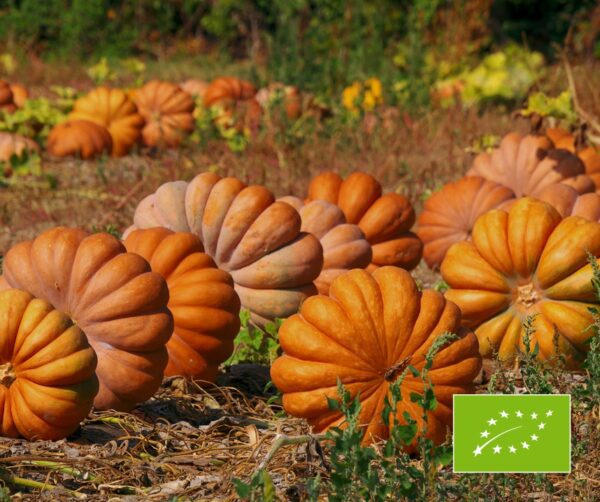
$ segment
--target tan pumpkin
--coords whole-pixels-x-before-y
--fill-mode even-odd
[[[374,177],[365,172],[354,172],[344,180],[337,173],[327,172],[317,176],[310,182],[307,200],[323,200],[338,205],[344,213],[347,222],[358,225],[372,247],[372,261],[368,269],[373,270],[379,266],[388,265],[398,266],[409,270],[417,266],[422,257],[423,243],[410,229],[415,221],[415,212],[407,198],[395,193],[382,194],[382,187]]]
[[[423,211],[418,218],[417,234],[424,243],[423,257],[429,267],[439,267],[447,251],[451,245],[457,242],[469,239],[474,223],[479,216],[514,198],[514,193],[509,188],[492,181],[475,176],[469,176],[452,183],[448,183],[439,191],[430,196],[425,202]]]
[[[517,200],[508,211],[496,209],[485,214],[476,221],[470,242],[459,242],[449,249],[441,267],[442,276],[450,287],[445,296],[458,305],[462,311],[464,323],[475,330],[483,357],[491,357],[496,350],[501,360],[512,361],[518,348],[524,349],[523,339],[525,334],[524,322],[532,315],[534,332],[531,336],[531,349],[539,345],[539,359],[553,361],[559,354],[571,368],[580,363],[587,350],[586,342],[594,333],[590,328],[594,320],[589,308],[598,304],[591,281],[592,269],[587,260],[587,252],[600,257],[600,224],[575,216],[563,218],[550,204],[528,197]]]
[[[111,89],[107,87],[99,87],[75,101],[73,110],[68,117],[73,120],[85,120],[94,122],[108,129],[112,139],[112,155],[118,157],[126,155],[135,143],[139,141],[144,124],[144,120],[137,110],[136,106],[122,89]]]
[[[15,155],[20,158],[26,151],[28,154],[35,153],[39,153],[40,148],[36,142],[30,139],[20,135],[3,132],[0,132],[0,162],[9,163],[12,156]],[[10,165],[6,165],[3,169],[5,176],[9,176],[12,172]]]
[[[194,120],[193,116],[194,102],[191,96],[175,84],[154,80],[149,82],[132,94],[139,113],[144,119],[146,123],[142,131],[142,137],[145,145],[153,147],[177,147],[182,141],[194,128]]]
[[[173,319],[166,306],[169,298],[167,286],[163,278],[158,274],[151,272],[149,264],[140,256],[128,252],[114,236],[103,233],[88,235],[80,229],[57,227],[43,233],[33,240],[16,244],[5,255],[3,265],[4,281],[0,281],[0,290],[9,287],[22,289],[49,302],[61,311],[66,312],[85,333],[98,356],[97,375],[100,382],[100,390],[94,401],[95,408],[129,411],[137,404],[150,398],[159,387],[167,361],[166,344],[173,330]]]
[[[169,361],[165,370],[165,376],[178,375],[214,382],[216,378],[219,365],[233,353],[233,341],[240,328],[240,301],[234,290],[231,275],[217,268],[213,260],[204,252],[199,237],[188,232],[176,232],[160,227],[150,229],[131,231],[123,243],[129,252],[138,254],[148,261],[153,271],[164,277],[169,288],[169,300],[168,307],[174,317],[174,332],[167,345]]]
[[[461,314],[458,307],[433,290],[419,291],[409,272],[395,267],[381,267],[371,274],[363,270],[353,270],[337,277],[331,286],[330,295],[309,298],[303,303],[300,313],[287,319],[280,328],[279,338],[284,355],[276,360],[271,368],[271,378],[283,395],[283,408],[291,415],[307,419],[316,433],[337,426],[344,426],[344,418],[339,411],[329,410],[327,398],[337,399],[338,378],[354,398],[362,402],[358,420],[364,431],[364,443],[387,438],[390,431],[381,418],[386,398],[390,398],[390,386],[402,376],[400,387],[402,399],[398,404],[395,418],[400,423],[406,423],[404,412],[417,422],[419,435],[425,435],[437,443],[443,443],[452,424],[452,400],[455,393],[473,392],[473,381],[481,367],[477,339],[471,331],[460,326]],[[423,382],[420,375],[415,377],[408,366],[422,371],[426,362],[425,358],[435,339],[447,333],[456,333],[456,339],[446,343],[434,356],[432,369],[428,373],[438,404],[434,410],[427,412],[426,433],[422,409],[410,399],[410,393],[423,393]],[[407,450],[414,451],[414,442]]]
[[[95,353],[81,329],[65,314],[56,310],[46,301],[34,298],[24,291],[10,289],[0,293],[0,436],[23,437],[29,440],[55,440],[62,439],[74,432],[82,421],[90,412],[94,398],[98,390],[98,381],[95,374],[97,361]]]
[[[306,204],[299,198],[291,196],[287,196],[278,199],[291,205],[298,211],[302,222],[301,231],[310,233],[319,239],[323,249],[323,267],[321,272],[314,282],[320,294],[328,294],[331,283],[338,276],[351,269],[358,268],[365,268],[370,264],[372,255],[371,246],[366,240],[363,233],[357,225],[347,224],[343,213],[339,207],[333,204],[320,200],[313,201]]]
[[[147,228],[163,226],[174,231],[191,232],[200,237],[206,252],[215,261],[219,268],[231,274],[243,307],[251,311],[254,322],[262,325],[276,317],[284,318],[296,312],[304,298],[317,293],[313,282],[320,273],[323,263],[322,247],[316,237],[300,231],[302,221],[296,210],[284,202],[276,202],[272,193],[262,185],[247,186],[236,178],[222,178],[213,173],[206,172],[198,175],[189,183],[181,181],[165,183],[139,203],[134,216],[134,228]]]
[[[540,192],[537,198],[552,205],[558,211],[562,217],[571,216],[579,216],[594,221],[600,221],[600,194],[595,192],[579,194],[571,187],[560,183],[558,184],[549,185]]]
[[[105,127],[90,121],[84,120],[68,120],[68,121],[58,124],[52,129],[48,137],[46,147],[50,154],[58,157],[75,156],[85,159],[93,158],[112,151],[113,145],[112,139],[109,132]]]
[[[19,84],[14,83],[10,84],[10,88],[13,95],[13,101],[17,108],[22,108],[25,104],[25,103],[29,98],[29,91],[23,86]]]
[[[12,90],[10,84],[4,80],[0,80],[0,111],[4,111],[10,113],[14,112],[17,108],[14,102],[14,98]]]
[[[195,99],[197,99],[203,102],[204,95],[209,85],[207,81],[196,79],[189,79],[179,84],[181,89],[186,92]]]

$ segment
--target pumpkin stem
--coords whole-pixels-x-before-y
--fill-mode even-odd
[[[403,359],[392,366],[386,370],[384,374],[384,378],[386,381],[393,382],[397,377],[397,375],[403,372],[409,364],[411,357],[412,356],[408,356]]]
[[[517,303],[522,306],[526,309],[533,307],[540,299],[539,293],[532,282],[527,284],[522,286],[517,287]]]
[[[16,376],[11,362],[0,365],[0,384],[6,387],[10,387],[12,383],[16,380]]]

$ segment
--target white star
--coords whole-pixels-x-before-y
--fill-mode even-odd
[[[529,449],[529,445],[530,446],[527,442],[523,441],[521,444],[523,449]]]
[[[522,418],[523,416],[523,414],[520,410],[516,412],[516,416],[519,418]]]
[[[532,420],[533,419],[536,419],[537,417],[537,413],[533,412],[531,415]]]
[[[500,414],[501,417],[504,418],[508,418],[509,415],[508,414],[506,411],[501,411]]]
[[[476,449],[473,452],[475,457],[476,456],[481,455],[482,451],[482,447],[478,445],[477,445]]]
[[[553,415],[553,411],[551,410],[549,410],[546,412],[546,416],[549,417]]]
[[[539,429],[541,430],[545,428],[545,423],[543,422],[541,422],[538,426]]]
[[[536,441],[538,440],[538,436],[534,434],[533,433],[530,437],[532,441]]]
[[[486,422],[490,425],[494,425],[496,424],[496,420],[492,418]]]
[[[486,438],[489,436],[489,432],[486,430],[480,433],[481,437]]]
[[[510,453],[516,453],[517,450],[516,449],[512,444],[509,448]]]
[[[503,447],[501,447],[497,445],[493,448],[494,454],[499,454],[502,448]]]

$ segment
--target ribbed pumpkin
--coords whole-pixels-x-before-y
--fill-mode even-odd
[[[58,309],[68,314],[85,333],[98,356],[97,376],[100,382],[100,389],[93,405],[101,410],[110,408],[126,411],[151,397],[160,385],[167,360],[166,344],[173,330],[173,319],[167,308],[168,290],[164,279],[158,274],[151,272],[149,264],[140,256],[128,252],[114,236],[102,233],[88,235],[80,229],[57,227],[40,234],[35,240],[18,243],[9,250],[3,259],[4,281],[0,281],[0,290],[10,287],[22,289],[49,302]]]
[[[3,111],[11,113],[15,111],[17,107],[14,102],[14,98],[12,90],[10,84],[4,80],[0,80],[0,111]]]
[[[358,396],[361,403],[359,422],[364,428],[364,443],[389,436],[389,432],[381,417],[391,384],[404,374],[400,387],[403,400],[398,403],[397,418],[400,423],[407,423],[403,415],[406,411],[418,423],[419,433],[423,434],[423,410],[411,400],[410,393],[423,393],[423,380],[406,369],[409,365],[421,371],[426,363],[425,357],[435,339],[448,332],[459,336],[438,351],[428,376],[433,384],[438,406],[428,413],[427,436],[437,443],[445,441],[447,431],[452,425],[452,396],[456,393],[472,392],[473,380],[480,370],[481,360],[475,335],[467,329],[460,327],[461,315],[456,305],[444,299],[443,295],[432,290],[419,291],[409,273],[396,267],[381,267],[372,274],[362,270],[354,270],[341,275],[332,283],[329,296],[317,296],[305,300],[300,312],[285,321],[278,332],[284,355],[275,361],[271,369],[272,381],[283,394],[283,406],[288,414],[307,419],[316,433],[343,424],[344,418],[339,411],[328,410],[327,397],[337,399],[337,379],[343,383],[353,398]]]
[[[511,189],[517,197],[528,196],[535,196],[547,185],[560,182],[571,186],[581,194],[595,190],[593,182],[585,173],[585,166],[576,156],[562,149],[554,149],[551,141],[547,137],[530,135],[522,136],[516,133],[509,133],[502,140],[499,147],[490,152],[481,153],[475,157],[471,169],[467,172],[467,176],[478,176],[503,185]]]
[[[321,273],[314,282],[320,294],[328,294],[331,283],[339,275],[351,269],[358,268],[365,268],[370,264],[372,255],[371,246],[366,240],[363,233],[357,225],[347,224],[343,213],[340,208],[335,205],[322,200],[313,201],[305,204],[300,198],[289,196],[278,199],[293,206],[300,215],[302,223],[301,230],[310,233],[319,239],[323,248],[323,267]]]
[[[244,128],[257,129],[262,113],[262,108],[255,99],[256,89],[250,82],[232,77],[220,77],[211,82],[205,92],[203,100],[206,108],[216,107],[221,110],[215,121],[223,127],[234,127],[240,130]]]
[[[234,290],[232,277],[226,272],[218,269],[212,259],[204,252],[199,237],[188,232],[174,232],[165,228],[159,227],[150,229],[131,231],[123,243],[129,252],[138,254],[148,261],[153,271],[164,277],[169,288],[169,300],[168,307],[174,317],[174,332],[167,345],[169,361],[165,370],[165,376],[180,375],[211,381],[216,379],[219,364],[227,359],[233,351],[233,340],[239,330],[240,301]]]
[[[144,120],[138,112],[136,106],[122,89],[112,89],[103,86],[95,89],[85,96],[75,101],[73,112],[69,115],[69,119],[77,119],[91,121],[107,128],[112,138],[112,155],[118,157],[126,155],[135,143],[139,141],[144,124]]]
[[[595,322],[588,309],[597,302],[591,282],[592,270],[587,261],[586,251],[600,257],[600,224],[575,216],[562,219],[559,213],[549,204],[530,198],[521,198],[508,210],[491,210],[476,221],[470,242],[460,242],[450,248],[441,266],[442,276],[450,287],[445,296],[460,307],[465,324],[474,329],[479,340],[482,355],[489,358],[496,349],[501,359],[509,361],[514,357],[518,346],[523,348],[524,322],[529,316],[535,316],[533,324],[535,331],[531,340],[531,350],[538,343],[540,359],[547,360],[556,355],[555,346],[571,368],[577,365],[586,352],[586,342],[594,332],[589,327]]]
[[[18,157],[22,156],[24,152],[32,153],[40,150],[38,145],[35,141],[20,135],[3,132],[0,132],[0,162],[8,162],[13,154]]]
[[[514,198],[514,193],[508,188],[495,182],[475,176],[469,176],[452,183],[448,183],[439,191],[430,196],[425,202],[423,212],[419,215],[417,233],[424,244],[423,257],[429,267],[439,267],[449,247],[454,243],[469,239],[474,224],[477,218],[484,213]]]
[[[85,120],[69,120],[55,126],[51,131],[47,140],[46,148],[50,154],[58,157],[75,156],[85,159],[96,157],[104,153],[108,153],[112,151],[113,144],[111,136],[109,132],[104,126]]]
[[[24,291],[10,289],[0,293],[0,436],[23,437],[29,440],[56,440],[64,438],[74,432],[90,411],[98,388],[98,381],[95,374],[97,358],[84,333],[65,314],[56,310],[46,301],[34,298]]]
[[[582,194],[578,194],[572,187],[560,183],[547,186],[538,195],[539,199],[550,204],[559,212],[562,217],[571,216],[579,216],[594,221],[600,221],[600,194],[595,192]]]
[[[137,106],[139,114],[143,117],[146,123],[142,131],[142,139],[147,146],[156,147],[164,146],[169,147],[177,147],[181,142],[194,128],[194,119],[192,113],[194,109],[194,102],[191,96],[177,85],[167,82],[153,80],[149,82],[133,93],[133,99]]]
[[[382,187],[372,175],[362,172],[354,172],[344,180],[337,173],[327,172],[313,178],[309,186],[308,200],[323,200],[338,205],[344,213],[347,222],[358,225],[371,245],[373,256],[369,269],[373,270],[379,266],[388,265],[398,266],[409,270],[417,266],[422,256],[423,244],[415,234],[409,231],[415,221],[415,212],[409,201],[401,195],[394,193],[382,194]]]
[[[300,231],[302,221],[296,210],[284,202],[276,202],[272,193],[263,186],[247,186],[235,178],[221,178],[215,174],[207,172],[197,176],[189,183],[181,181],[165,183],[138,204],[134,217],[134,227],[143,228],[163,226],[175,231],[191,232],[199,236],[207,254],[214,259],[219,268],[231,274],[243,307],[249,309],[255,322],[262,324],[277,317],[284,318],[296,312],[303,299],[317,292],[313,282],[320,273],[323,263],[322,247],[316,237]]]

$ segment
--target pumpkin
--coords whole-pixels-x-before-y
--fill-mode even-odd
[[[83,159],[89,159],[100,155],[106,152],[111,152],[113,147],[112,139],[109,132],[105,127],[93,122],[85,120],[68,120],[68,121],[58,124],[52,129],[48,137],[46,147],[50,154],[58,157],[77,156]]]
[[[337,277],[332,283],[329,296],[318,296],[307,299],[302,306],[300,313],[287,319],[280,328],[279,338],[284,355],[276,360],[271,368],[271,378],[283,395],[283,408],[291,415],[306,419],[316,432],[342,425],[344,418],[339,411],[329,409],[327,398],[337,399],[337,380],[341,381],[354,399],[358,396],[362,406],[357,420],[364,430],[364,443],[387,438],[390,432],[381,419],[386,397],[390,398],[390,386],[403,375],[400,385],[402,400],[398,403],[396,418],[400,423],[406,423],[405,411],[417,422],[419,432],[439,443],[443,442],[452,423],[452,394],[473,391],[473,382],[481,367],[477,339],[471,331],[460,326],[461,316],[458,307],[433,290],[420,291],[408,272],[396,267],[381,267],[371,274],[363,270],[352,270]],[[434,410],[427,411],[428,423],[424,432],[423,410],[411,400],[410,393],[423,393],[423,380],[407,369],[409,365],[422,372],[426,362],[425,358],[435,339],[448,332],[457,334],[456,338],[446,343],[434,356],[432,368],[428,373],[438,404]],[[408,450],[415,450],[414,442]]]
[[[266,87],[259,90],[256,94],[256,100],[264,110],[272,106],[274,102],[281,102],[286,115],[289,120],[296,120],[302,115],[303,109],[303,99],[301,94],[297,87],[293,86],[288,86],[278,82],[273,82]]]
[[[419,216],[417,234],[424,243],[423,257],[430,268],[439,267],[449,247],[456,242],[469,239],[475,220],[484,213],[499,206],[503,203],[514,198],[514,193],[508,188],[495,182],[475,176],[470,176],[445,185],[442,189],[429,197],[425,202],[423,211]]]
[[[20,158],[26,152],[29,154],[34,153],[38,153],[40,149],[37,143],[30,139],[20,135],[3,132],[0,132],[0,162],[4,162],[9,163],[12,156],[15,155]],[[10,175],[12,171],[10,165],[4,167],[4,175],[6,176]],[[0,169],[0,174],[3,172]]]
[[[98,381],[95,374],[97,359],[84,334],[67,315],[54,309],[48,302],[34,298],[24,291],[10,289],[0,293],[0,436],[23,437],[29,440],[56,440],[65,438],[76,430],[80,423],[90,412],[94,398],[98,390]]]
[[[233,340],[239,330],[240,301],[234,290],[231,275],[217,268],[213,260],[204,252],[199,237],[187,232],[173,232],[165,228],[158,228],[131,231],[123,243],[129,252],[138,254],[148,261],[153,271],[165,278],[169,289],[169,300],[168,307],[174,318],[174,331],[167,345],[169,361],[165,370],[165,376],[180,375],[215,382],[219,365],[233,353]]]
[[[278,199],[293,206],[299,213],[302,222],[301,231],[310,233],[319,239],[323,249],[323,265],[321,273],[314,282],[320,294],[328,294],[331,283],[337,276],[351,269],[358,268],[365,268],[370,264],[372,255],[370,244],[366,240],[363,233],[357,225],[347,224],[343,213],[340,208],[333,204],[320,200],[313,201],[305,204],[300,198],[289,196]]]
[[[564,219],[550,204],[528,197],[516,201],[508,211],[497,209],[484,214],[476,221],[470,242],[459,242],[449,249],[441,266],[441,274],[450,287],[445,296],[460,307],[465,324],[475,330],[483,357],[491,357],[496,350],[501,360],[512,361],[519,347],[523,350],[525,329],[523,324],[530,316],[534,316],[531,349],[539,345],[539,359],[552,361],[559,353],[571,368],[577,366],[586,352],[586,342],[594,332],[589,327],[595,321],[588,309],[597,302],[591,282],[592,269],[587,260],[587,252],[600,257],[600,224],[573,215]]]
[[[344,213],[347,222],[358,225],[372,247],[372,261],[368,269],[373,270],[379,266],[388,265],[398,266],[409,270],[417,266],[422,256],[423,244],[415,234],[409,231],[415,221],[415,212],[407,198],[395,193],[382,194],[382,187],[372,175],[362,172],[354,172],[344,180],[337,173],[327,172],[317,176],[310,182],[307,200],[323,200],[338,205]]]
[[[188,79],[180,84],[180,88],[194,98],[202,101],[207,88],[209,84],[206,81],[197,79]]]
[[[4,287],[19,288],[49,302],[58,309],[68,314],[85,333],[98,356],[97,374],[100,384],[100,390],[94,401],[95,408],[128,411],[137,404],[150,398],[159,387],[167,361],[166,344],[173,330],[173,319],[167,308],[168,290],[165,281],[159,274],[151,272],[149,264],[140,256],[128,252],[114,236],[103,233],[88,235],[80,229],[56,227],[41,234],[33,240],[19,243],[9,249],[4,258]]]
[[[215,122],[222,127],[227,128],[233,127],[241,131],[246,128],[254,130],[258,127],[262,113],[262,109],[259,103],[255,100],[256,89],[250,82],[232,77],[221,77],[212,81],[207,88],[204,95],[203,101],[206,108],[216,107],[220,111],[215,118]]]
[[[174,231],[192,232],[200,238],[208,255],[214,260],[219,268],[231,274],[243,307],[251,311],[253,321],[260,326],[275,318],[284,318],[296,312],[304,298],[317,293],[313,282],[320,273],[323,263],[322,248],[317,238],[301,231],[301,219],[296,210],[288,204],[276,201],[269,190],[260,185],[247,186],[236,178],[222,178],[212,172],[198,174],[189,184],[183,181],[169,182],[162,185],[155,192],[141,201],[135,211],[133,228],[147,228],[163,226]]]
[[[578,194],[572,187],[559,183],[557,184],[549,185],[540,192],[538,196],[539,199],[552,205],[559,213],[562,217],[571,216],[579,216],[594,221],[600,220],[600,194],[595,192],[582,194]]]
[[[17,108],[22,108],[25,104],[29,97],[29,93],[27,89],[23,86],[19,84],[13,84],[10,84],[10,88],[13,95],[13,102]]]
[[[153,147],[164,146],[173,148],[178,146],[186,135],[194,129],[194,119],[192,114],[194,109],[194,102],[191,96],[177,85],[167,82],[154,80],[147,83],[142,88],[135,91],[133,98],[138,108],[138,112],[144,119],[146,123],[142,131],[142,137],[145,145]]]
[[[517,197],[528,196],[535,196],[547,185],[560,182],[571,186],[581,193],[594,191],[595,187],[592,180],[585,173],[585,167],[579,158],[566,150],[553,148],[552,142],[546,137],[533,135],[521,136],[516,133],[510,133],[503,138],[499,146],[490,152],[481,153],[475,157],[471,169],[467,172],[467,176],[476,175],[503,185],[511,189]]]
[[[17,107],[14,102],[14,97],[9,83],[3,80],[0,80],[0,111],[3,111],[11,113],[15,111]]]
[[[69,116],[70,119],[78,119],[94,122],[107,128],[112,138],[112,155],[118,157],[126,155],[134,144],[141,138],[141,130],[144,125],[144,120],[138,112],[135,105],[122,89],[111,89],[107,87],[99,87],[88,94],[76,100],[73,110]]]

